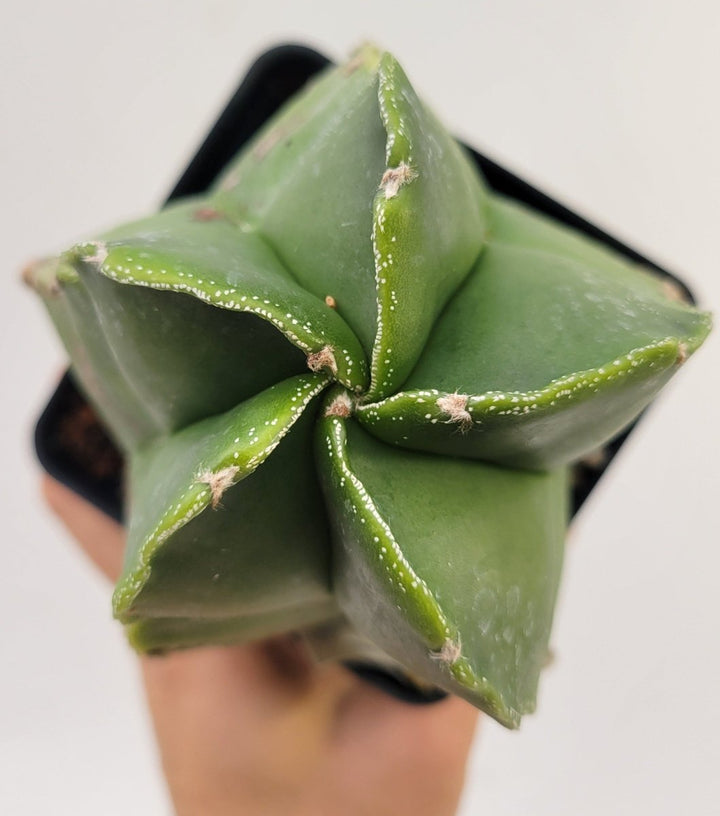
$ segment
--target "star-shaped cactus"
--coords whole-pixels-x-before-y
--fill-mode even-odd
[[[567,465],[602,445],[636,417],[709,331],[709,317],[680,302],[655,275],[523,206],[489,192],[472,162],[422,103],[393,56],[366,48],[307,87],[263,129],[207,195],[183,201],[34,266],[28,277],[42,296],[72,359],[74,372],[128,460],[129,523],[124,573],[115,591],[114,610],[138,650],[163,650],[300,631],[321,651],[342,659],[368,660],[462,696],[510,727],[533,708],[539,672],[546,658],[568,511]]]

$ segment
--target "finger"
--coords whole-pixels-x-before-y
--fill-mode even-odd
[[[379,690],[369,686],[349,699],[335,734],[332,773],[327,776],[336,798],[350,795],[358,804],[358,812],[374,812],[372,791],[385,790],[382,813],[408,813],[405,800],[409,791],[413,791],[415,816],[446,816],[455,813],[464,783],[467,760],[478,721],[478,711],[461,699],[453,697],[426,705],[413,705],[393,699]]]
[[[77,494],[57,481],[46,475],[42,480],[41,488],[45,501],[75,539],[96,567],[113,582],[120,574],[122,565],[124,542],[124,532],[122,526],[110,518]]]
[[[427,704],[414,705],[396,699],[383,691],[368,684],[361,684],[353,695],[347,698],[341,714],[341,720],[336,737],[341,740],[349,734],[354,740],[361,722],[365,724],[365,733],[371,732],[372,727],[376,725],[389,734],[394,730],[407,735],[413,728],[423,732],[436,728],[450,736],[454,744],[467,747],[472,740],[479,714],[478,710],[462,699],[452,695],[443,700]]]

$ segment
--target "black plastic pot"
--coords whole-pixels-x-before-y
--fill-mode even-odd
[[[166,201],[205,191],[237,152],[280,107],[313,76],[329,64],[327,57],[303,46],[285,45],[268,50],[255,61]],[[123,521],[122,458],[67,371],[39,419],[35,431],[35,447],[40,463],[49,474],[116,520]],[[485,156],[469,148],[488,184],[496,191],[516,199],[605,244],[631,260],[649,266],[681,288],[690,303],[695,301],[685,284],[668,271],[576,214]],[[576,514],[636,424],[608,443],[595,457],[574,466],[572,512]],[[347,666],[373,684],[407,702],[429,702],[445,697],[443,692],[421,692],[402,678],[389,675],[373,666],[351,663]]]

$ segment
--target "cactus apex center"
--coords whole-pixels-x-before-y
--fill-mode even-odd
[[[346,392],[340,392],[328,406],[325,411],[325,416],[327,417],[334,416],[344,418],[349,417],[352,413],[353,405],[352,401]]]
[[[468,399],[468,395],[456,393],[451,394],[447,394],[437,399],[436,404],[439,409],[449,416],[449,422],[457,423],[462,431],[467,431],[473,424],[473,420],[471,414],[467,409]]]
[[[202,473],[196,479],[197,482],[207,484],[210,489],[212,497],[211,505],[213,509],[217,508],[224,493],[232,484],[235,476],[239,472],[239,467],[235,466],[229,466],[214,472],[209,470]]]
[[[317,352],[311,353],[307,355],[307,364],[309,369],[314,372],[318,372],[325,368],[329,369],[333,375],[337,374],[338,369],[332,347],[327,345]]]
[[[379,186],[384,192],[386,200],[396,196],[401,186],[410,182],[417,177],[418,173],[414,170],[406,162],[401,162],[397,167],[386,169],[383,175]]]
[[[462,649],[460,642],[447,638],[444,642],[440,650],[431,652],[430,655],[432,659],[444,664],[451,665],[455,663],[460,658]]]

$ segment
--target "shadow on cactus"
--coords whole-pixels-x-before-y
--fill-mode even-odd
[[[659,278],[565,227],[488,191],[473,164],[420,100],[393,56],[365,48],[346,65],[324,72],[276,116],[234,161],[214,189],[36,265],[30,273],[71,356],[74,372],[130,463],[128,544],[123,575],[114,594],[114,609],[137,650],[164,650],[301,631],[323,656],[372,662],[464,697],[509,727],[534,708],[538,676],[546,658],[567,520],[568,465],[602,445],[630,423],[708,334],[710,318],[676,299]]]

